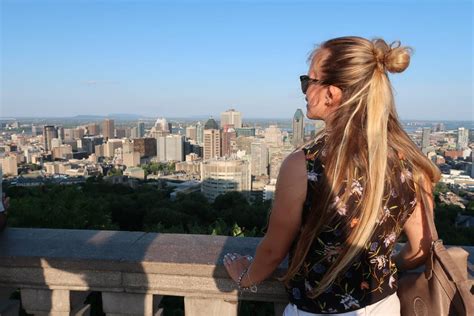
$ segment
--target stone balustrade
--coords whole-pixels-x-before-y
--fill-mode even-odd
[[[0,288],[20,289],[23,308],[29,313],[36,315],[88,315],[90,306],[83,304],[85,297],[92,291],[102,292],[103,309],[107,316],[132,315],[159,315],[163,312],[157,308],[164,295],[183,296],[186,316],[215,315],[238,315],[238,301],[245,300],[273,302],[275,307],[275,315],[281,315],[287,301],[283,286],[273,277],[259,285],[257,293],[245,293],[239,297],[235,284],[228,276],[222,263],[223,255],[230,252],[253,255],[260,238],[238,238],[219,236],[81,230],[7,228],[0,236]],[[473,247],[465,247],[471,254],[469,268],[472,272]],[[0,315],[7,315],[12,305],[1,310],[0,303]],[[273,276],[281,274],[285,268],[284,262]]]

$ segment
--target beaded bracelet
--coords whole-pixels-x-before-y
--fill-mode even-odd
[[[250,282],[252,283],[248,274],[247,273],[249,269],[250,268],[245,268],[240,275],[237,282],[238,286],[238,290],[241,292],[248,290],[253,293],[257,293],[258,289],[256,284],[253,284],[249,287],[242,287],[241,284],[243,278],[246,273],[248,277]]]

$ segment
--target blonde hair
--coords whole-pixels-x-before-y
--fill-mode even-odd
[[[348,237],[335,261],[331,265],[311,294],[313,298],[319,295],[333,283],[337,276],[341,274],[356,257],[370,240],[377,226],[377,220],[383,209],[383,197],[386,184],[390,185],[397,182],[390,170],[398,158],[394,153],[402,154],[412,170],[418,201],[423,201],[420,197],[423,179],[429,178],[432,183],[439,181],[440,175],[439,169],[424,156],[402,128],[395,107],[391,84],[386,72],[400,73],[408,67],[412,50],[394,41],[390,46],[382,39],[369,40],[359,37],[341,37],[326,41],[311,53],[311,59],[320,58],[318,72],[324,85],[334,85],[342,90],[342,103],[333,113],[330,126],[321,132],[328,136],[323,149],[326,153],[325,164],[325,173],[329,185],[318,193],[318,197],[302,228],[290,266],[285,276],[281,279],[287,284],[300,270],[311,245],[324,228],[334,217],[335,212],[331,205],[336,194],[340,197],[340,203],[347,203],[353,181],[358,179],[364,188],[362,197],[354,210],[347,214],[349,223],[355,219],[358,224],[352,229],[348,230]]]

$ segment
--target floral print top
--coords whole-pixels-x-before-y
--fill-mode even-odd
[[[343,275],[338,275],[334,283],[320,295],[313,299],[308,296],[337,256],[344,243],[346,236],[342,227],[355,227],[358,219],[353,218],[349,224],[348,216],[353,208],[355,202],[361,196],[364,189],[360,182],[355,179],[351,186],[351,195],[345,206],[337,195],[330,207],[334,208],[335,217],[329,224],[324,226],[322,233],[313,241],[309,251],[298,273],[290,280],[289,285],[286,289],[289,296],[289,300],[301,310],[313,313],[342,313],[356,310],[375,303],[397,291],[397,271],[394,263],[391,259],[391,254],[406,221],[413,211],[416,204],[416,199],[411,170],[405,160],[399,157],[397,163],[390,167],[400,181],[397,185],[385,187],[383,215],[378,218],[375,233],[364,249],[344,271]],[[324,143],[325,137],[321,137],[303,148],[306,159],[308,178],[308,187],[306,200],[303,211],[303,224],[311,208],[311,201],[318,198],[314,193],[315,186],[322,185],[325,177],[323,160],[325,156]],[[297,237],[290,250],[289,258],[291,262],[299,237]]]

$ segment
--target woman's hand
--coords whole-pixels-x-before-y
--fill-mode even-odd
[[[227,253],[224,257],[223,261],[226,269],[230,277],[237,283],[240,276],[244,270],[248,268],[251,262],[252,257],[250,256],[241,256],[240,254],[234,253]]]

